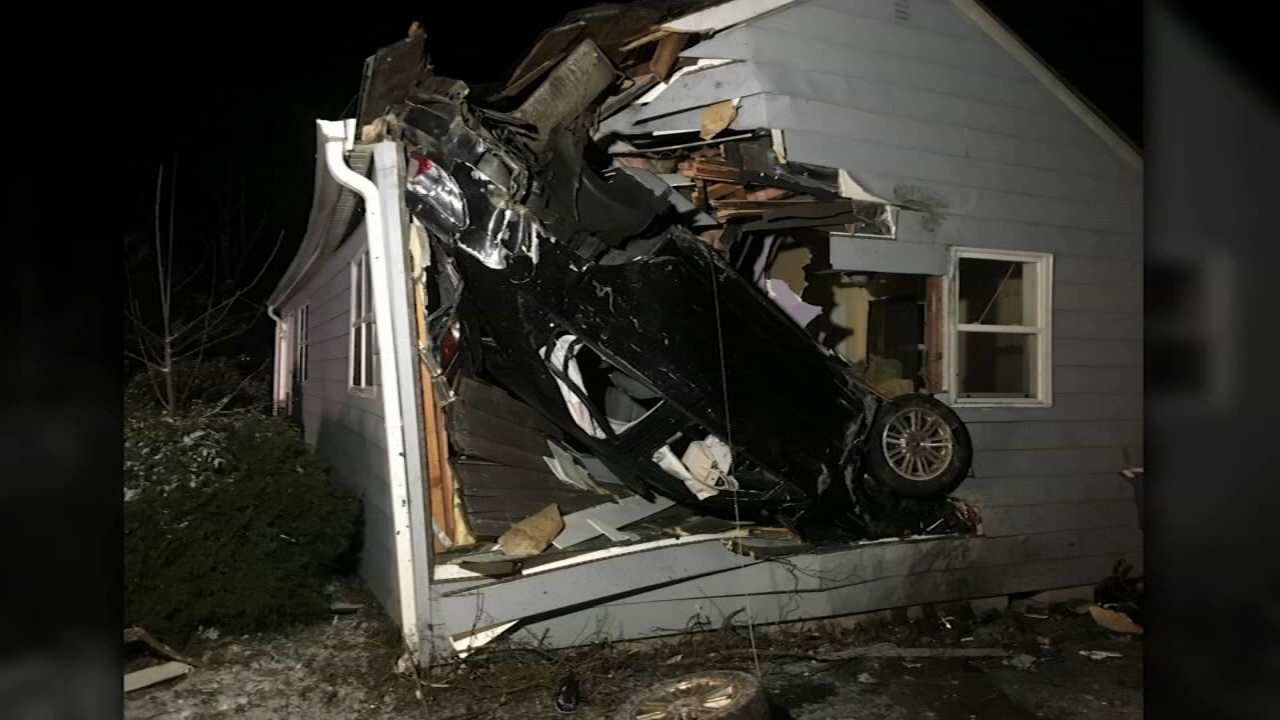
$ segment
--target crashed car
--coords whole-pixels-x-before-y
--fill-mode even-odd
[[[762,277],[770,246],[741,234],[726,252],[691,231],[689,204],[655,189],[652,178],[610,162],[590,136],[592,109],[615,75],[586,41],[556,72],[573,73],[572,82],[547,82],[560,96],[533,96],[513,113],[472,105],[463,82],[432,76],[419,81],[403,101],[388,106],[380,121],[409,148],[405,204],[429,236],[431,258],[429,335],[442,372],[484,377],[547,416],[582,451],[595,456],[633,492],[651,500],[656,494],[719,517],[755,521],[774,520],[799,531],[810,518],[868,526],[877,523],[875,508],[888,495],[906,502],[946,497],[969,473],[973,447],[964,424],[950,408],[926,394],[908,393],[889,400],[861,379],[841,356],[817,343],[778,302]]]

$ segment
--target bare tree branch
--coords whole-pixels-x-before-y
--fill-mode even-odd
[[[221,411],[236,393],[240,391],[252,377],[265,368],[268,363],[264,362],[251,372],[247,374],[233,390],[223,398],[219,404],[204,415],[207,417]]]

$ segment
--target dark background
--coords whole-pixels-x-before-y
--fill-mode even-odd
[[[147,237],[153,232],[156,174],[162,162],[169,177],[176,171],[176,237],[179,244],[199,241],[201,234],[225,232],[258,235],[256,262],[263,263],[281,230],[285,239],[254,294],[264,299],[285,269],[305,230],[313,182],[314,120],[346,118],[354,112],[363,60],[378,48],[402,38],[414,20],[422,24],[436,72],[475,84],[502,82],[541,32],[570,12],[596,3],[553,1],[503,5],[483,3],[385,5],[376,10],[232,10],[200,4],[161,4],[134,13],[135,33],[152,41],[136,49],[134,77],[143,118],[149,118],[146,143],[133,157],[124,216],[127,231]],[[989,0],[986,5],[1139,145],[1142,135],[1142,5],[1138,2],[1077,3]],[[239,349],[255,354],[270,354],[272,326],[265,316]]]

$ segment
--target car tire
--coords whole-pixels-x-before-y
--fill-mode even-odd
[[[913,498],[927,498],[947,495],[963,482],[970,470],[973,455],[972,442],[966,427],[954,410],[930,395],[912,393],[899,396],[885,403],[878,413],[867,440],[867,462],[869,474],[896,494]]]
[[[699,720],[768,720],[771,711],[760,682],[754,675],[738,671],[706,671],[659,683],[633,695],[614,715],[615,720],[635,720],[642,717],[676,718],[695,717]]]

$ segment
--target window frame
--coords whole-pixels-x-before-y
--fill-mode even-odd
[[[1050,253],[967,247],[951,247],[949,272],[946,278],[947,325],[946,346],[947,390],[951,405],[957,407],[1021,407],[1044,408],[1053,407],[1053,305],[1054,255]],[[1034,325],[998,325],[959,323],[960,262],[963,258],[1035,264],[1037,268],[1036,307],[1036,321]],[[1036,358],[1033,397],[962,397],[959,392],[959,341],[961,332],[982,333],[1028,334],[1036,337]]]
[[[309,380],[309,302],[298,308],[294,313],[294,330],[293,334],[294,340],[293,355],[294,371],[297,375],[299,384],[304,386]]]
[[[347,382],[350,393],[370,397],[376,395],[380,382],[377,365],[376,333],[377,323],[372,300],[372,277],[368,250],[364,249],[350,262],[349,328]]]

